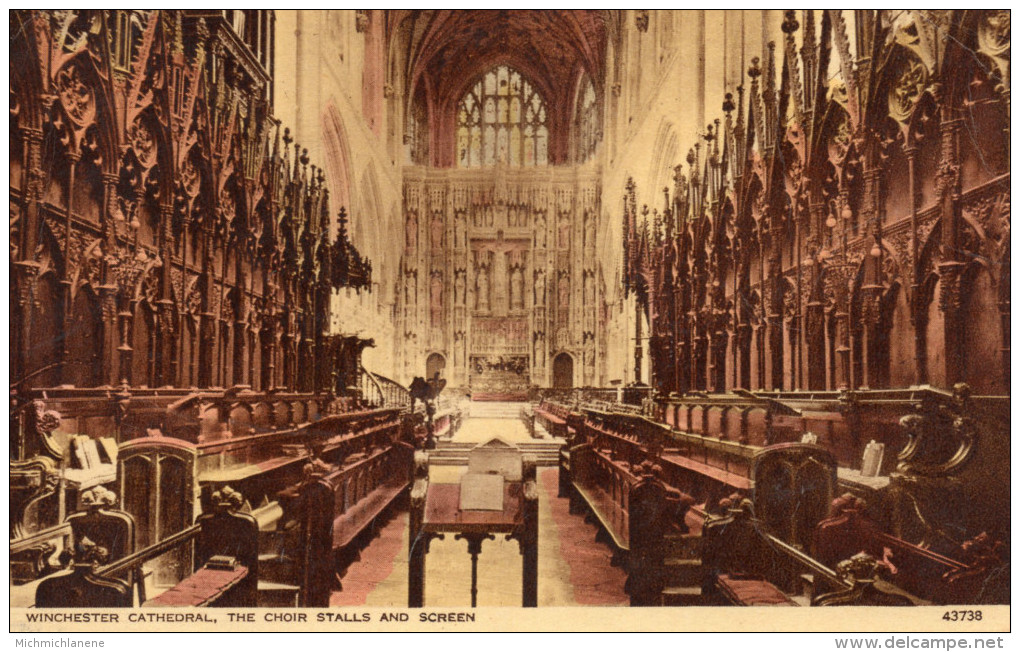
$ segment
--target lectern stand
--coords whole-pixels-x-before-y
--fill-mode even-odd
[[[468,550],[472,557],[472,607],[476,606],[477,584],[477,558],[481,551],[482,542],[499,534],[518,541],[522,558],[522,607],[537,607],[538,515],[538,493],[536,481],[536,464],[533,456],[525,455],[522,461],[522,479],[518,481],[503,481],[503,510],[462,510],[460,502],[461,484],[429,483],[427,454],[416,453],[415,481],[411,496],[408,607],[424,607],[425,561],[430,542],[434,538],[444,538],[445,533],[455,533],[457,539],[467,539]]]

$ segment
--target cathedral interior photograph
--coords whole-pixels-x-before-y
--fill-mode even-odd
[[[461,610],[477,607],[934,606],[1010,604],[1010,11],[1004,10],[126,10],[11,10],[9,51],[10,289],[10,607],[44,615],[52,608],[313,608],[346,616],[375,608]]]

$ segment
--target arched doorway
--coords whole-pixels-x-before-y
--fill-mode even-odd
[[[553,361],[553,388],[564,389],[573,387],[573,361],[571,355],[565,352],[557,355]]]
[[[446,364],[444,356],[438,353],[431,353],[426,360],[426,378],[429,379],[434,378],[438,372],[439,377],[443,377]]]

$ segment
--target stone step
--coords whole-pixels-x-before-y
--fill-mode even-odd
[[[437,466],[468,466],[468,458],[464,456],[462,457],[452,457],[430,458],[430,464]],[[536,458],[536,466],[549,467],[558,466],[558,458],[542,456]]]
[[[539,451],[557,451],[561,448],[562,444],[554,441],[536,441],[530,442],[513,443],[524,452]],[[460,451],[467,452],[477,447],[478,442],[453,442],[439,440],[435,450],[442,451]]]
[[[557,455],[560,449],[559,445],[541,447],[537,447],[524,445],[519,447],[522,454],[547,455]],[[441,443],[429,453],[432,455],[437,455],[451,454],[467,456],[474,447],[444,447]]]
[[[694,586],[675,587],[671,586],[664,589],[661,594],[661,601],[662,606],[702,606],[703,600],[700,587]]]

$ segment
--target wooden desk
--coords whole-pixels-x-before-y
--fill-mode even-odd
[[[472,559],[472,607],[476,606],[477,586],[477,560],[484,539],[494,539],[496,534],[505,534],[508,539],[517,539],[523,559],[522,607],[537,607],[538,516],[537,511],[538,497],[533,460],[529,472],[527,459],[522,482],[504,482],[503,510],[460,510],[460,484],[432,484],[425,480],[416,483],[411,502],[411,525],[409,549],[409,582],[408,607],[422,607],[424,601],[425,561],[430,541],[434,538],[443,538],[446,533],[455,533],[457,539],[466,539]]]

